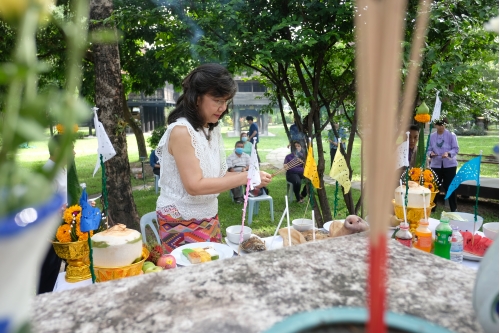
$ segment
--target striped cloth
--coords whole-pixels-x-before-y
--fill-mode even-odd
[[[206,242],[214,242],[221,243],[222,236],[221,233],[219,220],[217,215],[211,218],[185,220],[173,217],[174,216],[179,216],[178,212],[173,211],[168,213],[163,208],[162,211],[157,210],[157,220],[159,224],[159,234],[165,250],[169,253],[173,251],[176,248],[189,243]],[[170,207],[170,209],[176,210],[176,207]]]

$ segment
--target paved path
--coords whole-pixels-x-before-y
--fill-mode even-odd
[[[283,168],[283,162],[285,158],[290,152],[289,148],[277,148],[267,153],[265,161],[276,168]],[[335,185],[335,181],[326,173],[323,178],[325,183],[331,185]],[[354,181],[350,186],[354,189],[360,190],[361,182],[357,181]],[[261,155],[263,154],[258,154]]]

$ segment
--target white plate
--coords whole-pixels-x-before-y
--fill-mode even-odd
[[[182,253],[182,249],[193,248],[202,248],[210,246],[216,250],[219,255],[219,260],[227,259],[233,256],[233,249],[227,245],[218,243],[210,242],[201,242],[199,243],[192,243],[186,244],[173,250],[171,253],[175,258],[178,265],[185,266],[189,266],[193,265],[189,261]]]
[[[326,222],[323,226],[323,228],[327,231],[329,231],[329,229],[331,225],[333,222],[334,221],[330,221]],[[341,220],[337,220],[343,222],[346,220],[343,219],[339,219]]]
[[[472,261],[481,261],[483,257],[475,255],[471,253],[463,251],[463,259],[469,260]]]
[[[251,237],[257,237],[261,239],[265,244],[266,248],[266,250],[269,250],[272,242],[272,249],[277,249],[283,247],[283,240],[281,236],[277,235],[274,241],[272,236],[264,238],[259,237],[256,235],[252,234]],[[236,244],[229,241],[227,237],[225,237],[225,241],[228,246],[235,252],[233,253],[238,253],[238,250],[239,244]],[[244,251],[240,251],[239,255],[244,255],[248,254],[248,253]]]

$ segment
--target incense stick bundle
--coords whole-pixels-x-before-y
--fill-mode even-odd
[[[272,173],[271,177],[277,176],[276,175],[286,171],[290,169],[300,165],[303,164],[303,161],[298,158],[294,158],[293,160],[284,165],[284,167],[273,174]]]

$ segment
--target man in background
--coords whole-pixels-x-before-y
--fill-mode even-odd
[[[257,149],[257,145],[259,141],[259,138],[258,127],[256,123],[254,123],[254,118],[251,116],[247,116],[246,119],[250,127],[249,128],[248,137],[248,141],[253,144],[255,138],[255,149],[257,156],[258,162],[260,163],[261,162]]]
[[[235,149],[233,153],[228,156],[227,160],[228,172],[241,172],[248,171],[250,162],[250,156],[243,152],[244,146],[243,141],[237,141],[235,145]],[[239,203],[243,203],[244,201],[242,188],[243,187],[239,186],[230,190],[233,194],[234,202]]]
[[[419,138],[419,127],[416,125],[411,125],[409,129],[410,134],[409,135],[409,150],[408,155],[409,165],[411,168],[415,167],[416,161],[417,149],[417,145]]]

